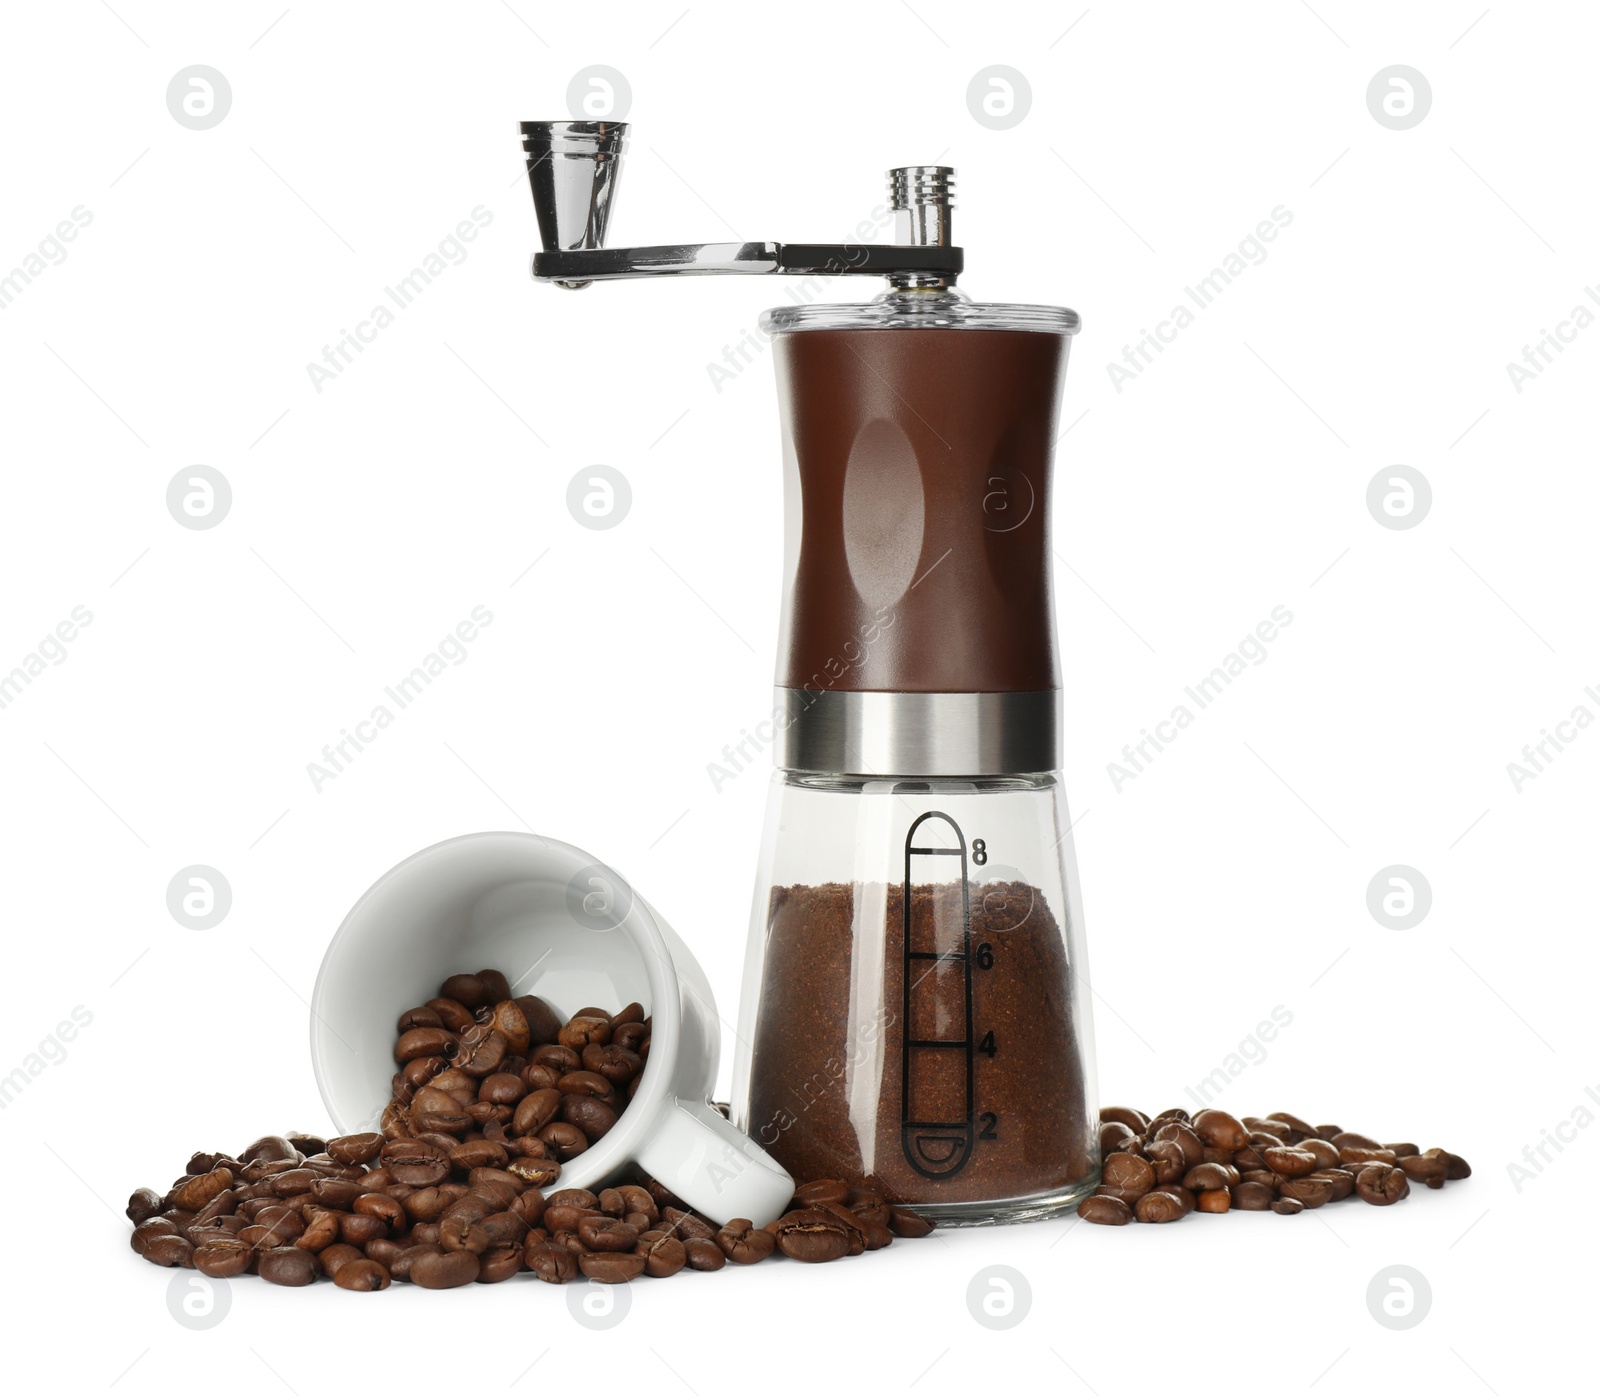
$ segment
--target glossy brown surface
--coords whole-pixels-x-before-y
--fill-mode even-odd
[[[790,476],[788,508],[800,510],[800,540],[781,628],[777,685],[823,691],[1024,692],[1059,688],[1050,579],[1049,519],[1051,451],[1068,342],[1065,335],[1029,331],[928,329],[834,329],[781,333],[774,344]]]

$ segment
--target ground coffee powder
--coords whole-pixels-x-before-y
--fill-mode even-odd
[[[1064,937],[1042,891],[1021,881],[973,883],[965,910],[960,882],[913,885],[908,952],[903,887],[878,883],[778,887],[772,891],[759,1011],[752,1047],[749,1131],[803,1183],[818,1178],[871,1176],[897,1201],[924,1204],[1000,1201],[1059,1191],[1090,1178],[1098,1166],[1097,1133],[1078,1047]]]

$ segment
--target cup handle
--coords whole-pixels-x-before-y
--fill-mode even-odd
[[[758,1145],[707,1104],[672,1098],[638,1155],[638,1164],[700,1214],[722,1225],[733,1218],[746,1218],[760,1228],[780,1216],[794,1194],[793,1178]]]

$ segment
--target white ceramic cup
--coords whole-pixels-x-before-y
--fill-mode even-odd
[[[571,845],[525,833],[501,832],[461,836],[416,853],[380,878],[347,915],[324,956],[311,1004],[311,1053],[318,1087],[334,1123],[344,1133],[374,1130],[390,1097],[396,1020],[405,1009],[426,1002],[448,975],[495,967],[505,973],[515,994],[538,994],[564,1019],[583,1006],[620,1007],[637,1000],[652,1017],[651,1049],[637,1093],[609,1132],[562,1168],[556,1187],[599,1188],[633,1162],[718,1224],[740,1216],[762,1226],[779,1216],[794,1191],[789,1174],[709,1105],[720,1053],[719,1021],[710,987],[699,964],[666,922],[612,870]]]

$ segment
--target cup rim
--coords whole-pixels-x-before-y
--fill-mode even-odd
[[[615,868],[574,845],[527,831],[488,831],[453,836],[414,852],[382,873],[350,907],[325,949],[311,996],[309,1019],[312,1066],[319,1094],[337,1129],[346,1130],[331,1097],[324,1064],[328,1046],[326,1034],[335,1031],[322,1012],[331,967],[346,939],[355,937],[361,916],[382,889],[402,877],[415,875],[419,864],[474,846],[496,841],[527,855],[536,855],[529,865],[533,873],[545,869],[598,864],[613,871],[632,893],[629,911],[618,925],[642,957],[651,994],[652,1048],[635,1095],[619,1112],[616,1125],[575,1159],[562,1162],[562,1175],[552,1187],[585,1187],[635,1159],[640,1141],[670,1094],[670,1075],[682,1030],[678,977],[655,910]]]

